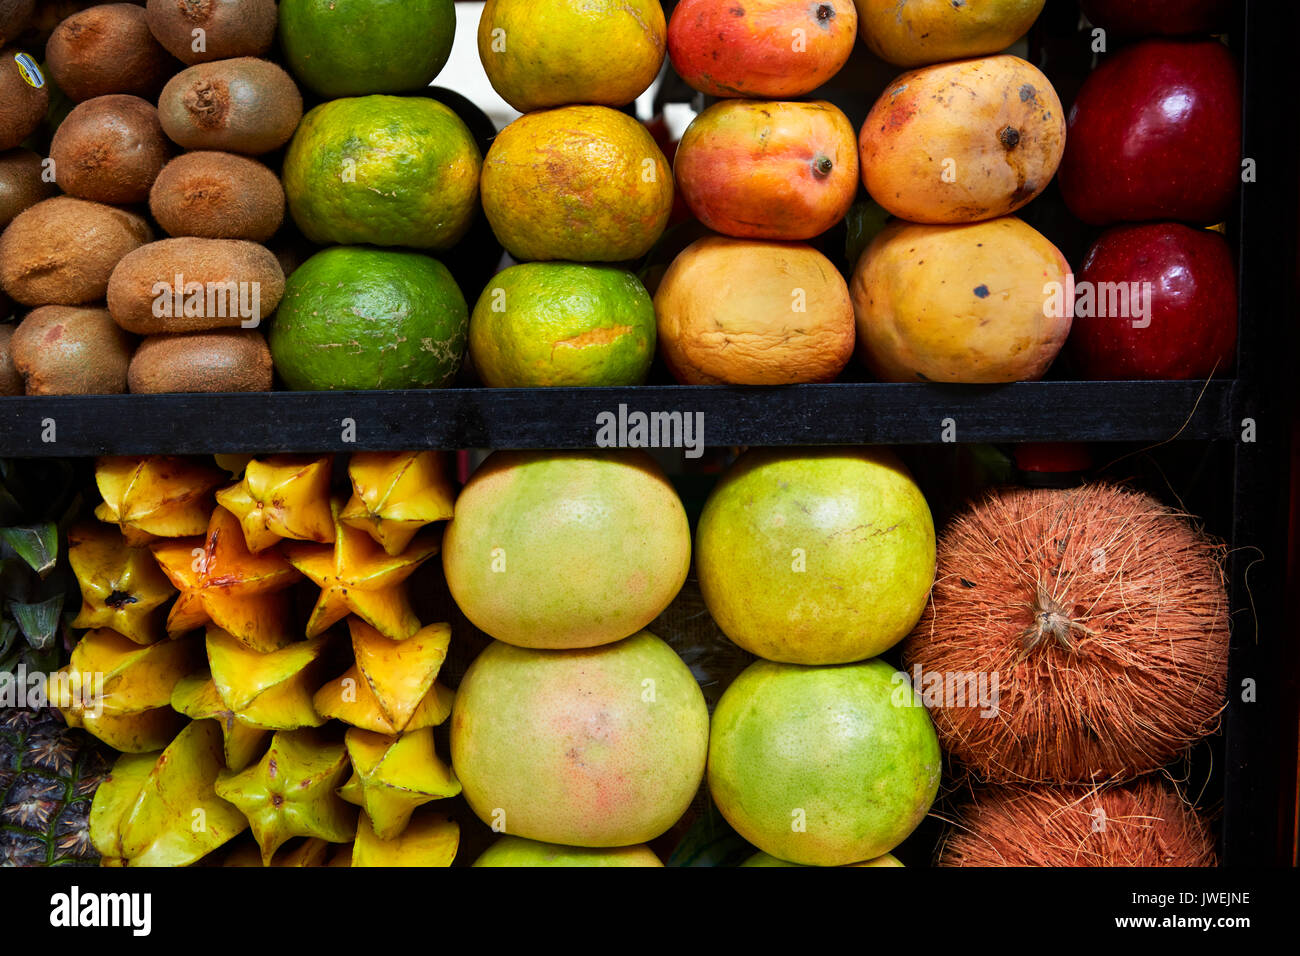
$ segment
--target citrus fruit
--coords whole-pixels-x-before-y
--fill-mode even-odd
[[[789,862],[760,851],[739,864],[742,867],[791,867],[804,865]],[[903,867],[902,863],[891,854],[886,853],[880,857],[846,865],[852,867]]]
[[[655,838],[672,826],[689,807],[703,778],[710,722],[704,697],[689,668],[664,641],[645,631],[600,648],[554,651],[519,648],[495,641],[467,669],[452,706],[450,736],[452,761],[470,807],[485,822],[502,832],[539,841],[583,847],[625,847]]]
[[[876,859],[899,845],[924,818],[937,793],[941,772],[941,753],[930,717],[904,675],[885,662],[875,659],[853,664],[817,667],[757,661],[740,674],[724,693],[713,714],[707,771],[710,793],[723,816],[746,840],[778,859],[805,865],[838,866]]]
[[[520,113],[578,103],[622,107],[634,101],[657,77],[666,53],[666,21],[659,0],[487,0],[478,27],[478,54],[493,88]]]
[[[631,116],[603,106],[572,106],[526,114],[502,129],[484,160],[481,186],[483,209],[499,241],[516,260],[625,261],[643,256],[662,234],[673,206],[673,172],[647,129]]]
[[[637,385],[643,382],[655,353],[655,312],[650,296],[634,274],[614,267],[567,263],[538,262],[513,266],[502,271],[487,285],[470,318],[469,347],[474,366],[485,384],[496,387]]]
[[[317,243],[366,244],[442,250],[454,245],[468,230],[476,210],[482,156],[468,128],[450,108],[429,97],[374,96],[337,99],[314,107],[303,119],[290,144],[284,162],[283,177],[290,214],[307,238]]]
[[[639,450],[587,452],[496,452],[474,473],[457,499],[455,515],[443,534],[443,565],[451,596],[475,626],[499,640],[525,647],[556,648],[588,647],[620,640],[647,625],[670,604],[685,580],[690,562],[690,536],[686,513],[674,489],[652,458]]]
[[[922,613],[934,578],[936,555],[935,532],[927,502],[905,468],[890,451],[878,448],[838,448],[783,451],[761,449],[748,451],[725,473],[703,507],[696,538],[696,566],[702,595],[714,620],[732,641],[765,659],[804,664],[834,664],[861,660],[883,652],[907,635]]]
[[[289,388],[302,390],[427,388],[445,386],[454,379],[464,351],[469,309],[449,272],[436,260],[415,252],[337,246],[313,255],[290,276],[268,337],[276,369]]]
[[[662,867],[663,863],[644,845],[610,848],[573,847],[535,841],[508,835],[500,838],[474,861],[473,867],[507,867],[530,866],[572,867]]]
[[[455,0],[281,0],[279,7],[279,34],[287,63],[297,79],[322,97],[333,98],[417,90],[429,85],[449,59],[456,27]]]

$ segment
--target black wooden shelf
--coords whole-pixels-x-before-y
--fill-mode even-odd
[[[1215,440],[1239,436],[1243,410],[1236,382],[1042,382],[989,386],[860,383],[756,388],[681,386],[619,388],[486,389],[368,392],[313,392],[0,398],[0,456],[82,456],[112,454],[179,454],[309,452],[438,448],[598,448],[599,416],[659,412],[703,415],[703,445],[900,444],[955,442]]]

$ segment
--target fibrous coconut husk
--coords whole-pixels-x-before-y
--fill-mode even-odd
[[[916,677],[945,749],[978,778],[993,782],[1097,783],[1130,779],[1160,767],[1216,728],[1225,697],[1229,609],[1222,566],[1223,547],[1199,531],[1186,517],[1142,493],[1114,485],[1099,484],[1070,489],[999,489],[952,520],[939,539],[937,577],[929,605],[902,649],[908,671]],[[996,706],[925,691],[936,673],[951,683],[954,675],[980,675],[996,696]]]
[[[1203,817],[1184,803],[1177,790],[1150,775],[1129,784],[1101,788],[1044,786],[990,786],[977,792],[972,802],[960,809],[952,830],[940,846],[938,866],[1126,867],[1205,867],[1217,865],[1213,840]]]

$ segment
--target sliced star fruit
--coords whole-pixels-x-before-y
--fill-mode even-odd
[[[148,549],[132,547],[117,529],[84,523],[68,530],[68,558],[82,594],[82,607],[71,625],[79,629],[110,628],[138,644],[151,644],[165,636],[161,616],[153,613],[176,592]]]
[[[183,866],[193,863],[242,832],[248,824],[238,809],[213,794],[214,782],[222,768],[220,731],[213,721],[191,721],[160,754],[121,757],[94,797],[90,815],[91,840],[104,856],[125,860],[129,866]]]
[[[395,738],[353,728],[345,734],[345,743],[354,771],[352,777],[338,792],[342,798],[364,809],[377,837],[382,840],[392,840],[402,833],[416,808],[433,801],[458,795],[462,788],[453,771],[436,756],[431,727]]]
[[[367,815],[363,810],[358,824],[351,862],[352,867],[450,867],[455,857],[459,842],[459,824],[441,815],[426,810],[416,814],[400,836],[388,841],[379,839]]]
[[[182,458],[166,456],[104,457],[96,461],[95,478],[103,501],[94,514],[102,521],[118,524],[131,545],[146,545],[158,537],[171,538],[202,534],[207,525],[212,506],[211,491],[223,481],[221,473],[208,465]]]
[[[91,711],[111,716],[123,716],[170,706],[174,685],[201,663],[201,646],[189,638],[142,646],[113,630],[104,628],[87,632],[73,649],[69,663],[46,684],[50,702],[65,713]]]
[[[238,773],[223,771],[214,786],[218,796],[236,805],[247,819],[262,853],[263,864],[268,866],[278,848],[294,836],[315,837],[335,844],[352,840],[356,831],[356,811],[338,797],[336,791],[347,774],[349,765],[345,748],[312,729],[276,732],[265,756],[256,764]]]
[[[175,636],[211,622],[248,647],[264,653],[277,650],[294,640],[288,595],[282,593],[299,579],[298,572],[275,550],[254,554],[248,550],[237,518],[223,507],[214,508],[206,536],[153,544],[153,553],[166,576],[181,592],[167,619],[167,631]]]
[[[193,719],[211,719],[216,721],[222,731],[225,768],[235,771],[242,770],[255,760],[264,749],[269,733],[268,729],[249,723],[227,707],[209,674],[205,673],[186,677],[177,683],[172,692],[171,705],[177,711]]]
[[[354,493],[339,516],[345,524],[366,532],[390,555],[400,555],[420,529],[429,523],[450,519],[454,511],[455,490],[447,474],[446,457],[433,451],[388,453],[358,453],[351,456],[348,469]]]
[[[313,692],[319,681],[317,664],[328,640],[327,636],[294,643],[278,651],[261,653],[249,648],[221,629],[210,626],[207,632],[207,655],[213,682],[220,699],[230,711],[247,723],[263,728],[286,730],[319,726],[326,721],[315,712]]]
[[[402,640],[416,633],[421,626],[408,600],[402,583],[419,565],[438,552],[438,538],[432,534],[418,537],[398,555],[389,555],[366,534],[338,520],[338,505],[334,502],[335,537],[333,546],[295,545],[285,547],[289,562],[322,589],[307,625],[306,636],[315,637],[350,613],[355,614],[390,640]]]
[[[313,701],[317,713],[324,719],[337,719],[350,726],[390,736],[412,732],[441,724],[447,719],[455,696],[454,692],[435,682],[416,707],[410,719],[404,727],[396,727],[385,715],[367,681],[355,666],[339,678],[322,687],[315,695]]]
[[[385,719],[398,730],[406,729],[419,705],[431,689],[446,657],[451,635],[451,626],[445,623],[430,624],[403,641],[392,641],[358,618],[353,617],[348,619],[357,669],[367,682]]]
[[[308,459],[297,456],[274,456],[268,459],[248,461],[243,480],[216,493],[217,502],[239,518],[248,549],[255,553],[265,550],[284,539],[308,540],[328,544],[334,540],[330,493],[332,470],[332,456]]]

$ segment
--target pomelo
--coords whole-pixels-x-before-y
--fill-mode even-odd
[[[559,452],[497,452],[473,474],[456,501],[455,515],[444,532],[442,555],[447,584],[454,600],[474,625],[497,639],[522,647],[581,648],[617,641],[645,627],[666,608],[685,581],[690,561],[689,525],[679,497],[652,458],[640,451]]]
[[[570,263],[536,262],[511,266],[495,276],[483,291],[470,318],[469,347],[474,367],[486,386],[500,387],[637,385],[643,383],[655,354],[655,313],[651,298],[635,274],[615,267]]]
[[[760,851],[739,864],[742,867],[795,867],[805,865],[789,862]],[[852,867],[902,867],[903,865],[898,859],[891,854],[887,853],[879,857],[869,860],[846,865]]]
[[[334,247],[315,254],[289,276],[268,340],[276,369],[287,386],[294,390],[430,388],[449,385],[456,375],[465,348],[469,309],[448,270],[433,258],[413,252],[356,247]]]
[[[922,614],[933,579],[936,559],[935,531],[928,505],[907,470],[892,452],[879,448],[828,448],[791,451],[761,449],[748,451],[724,475],[704,505],[696,536],[696,568],[703,598],[717,624],[731,640],[763,659],[803,664],[836,664],[874,657],[904,638]]]
[[[451,714],[451,760],[471,809],[484,821],[501,832],[533,840],[582,847],[625,847],[655,838],[671,827],[690,806],[704,774],[710,724],[705,699],[689,668],[666,643],[648,632],[603,647],[563,651],[534,650],[493,642],[472,663],[460,684]]]
[[[473,867],[663,867],[663,862],[645,845],[610,848],[573,847],[535,841],[508,835],[500,838],[474,861]]]
[[[904,675],[881,659],[836,666],[814,667],[758,661],[742,672],[722,696],[713,714],[707,772],[711,796],[724,817],[743,837],[773,857],[803,865],[838,866],[876,859],[901,843],[924,818],[938,791],[942,759],[935,730],[925,709]]]
[[[603,106],[568,106],[526,114],[502,129],[483,161],[481,192],[483,209],[499,241],[517,261],[566,260],[589,262],[620,262],[639,258],[651,249],[666,227],[673,204],[673,172],[650,132],[633,117]]]
[[[477,31],[479,57],[494,89],[513,107],[522,113],[577,103],[621,107],[633,102],[656,79],[666,54],[666,21],[659,0],[486,0]]]

